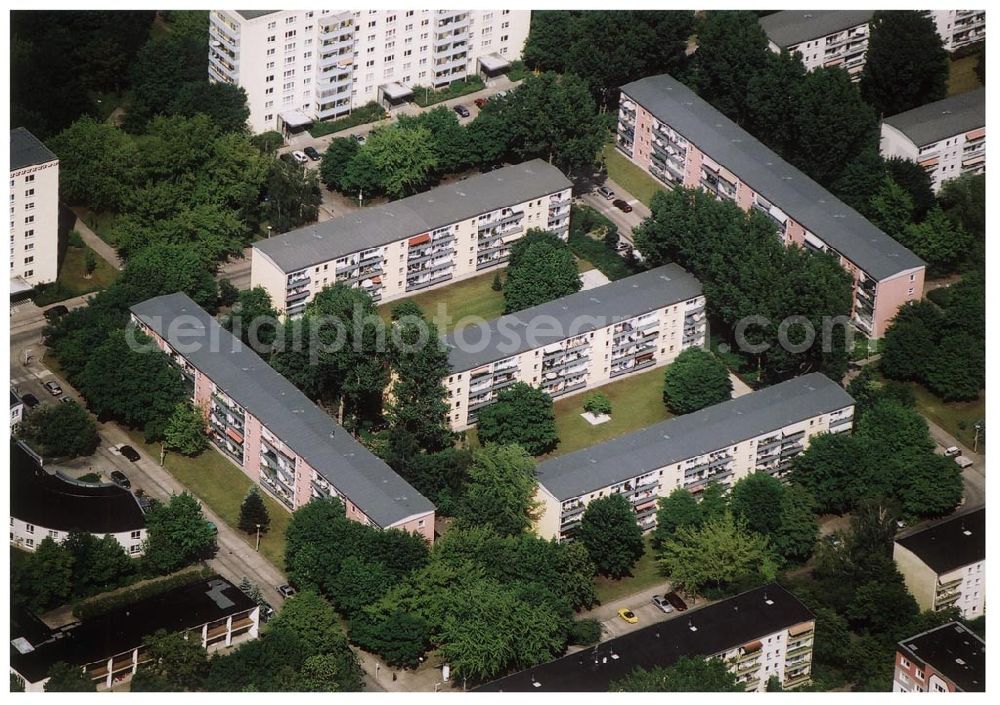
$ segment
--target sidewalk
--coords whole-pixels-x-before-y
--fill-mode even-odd
[[[77,216],[73,227],[81,236],[86,245],[96,252],[95,253],[104,259],[116,269],[122,270],[122,263],[113,247],[100,238],[84,221],[80,213],[81,209],[69,209]]]

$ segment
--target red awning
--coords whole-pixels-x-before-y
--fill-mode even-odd
[[[241,444],[243,443],[244,439],[243,435],[239,433],[239,432],[232,428],[227,428],[225,432],[227,436],[235,442]]]
[[[421,235],[416,236],[409,239],[408,243],[410,247],[413,247],[425,244],[431,242],[431,235],[426,233]]]
[[[967,132],[965,136],[966,140],[974,140],[979,139],[985,136],[986,132],[986,127]]]

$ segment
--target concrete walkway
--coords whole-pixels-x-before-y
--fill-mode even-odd
[[[729,377],[733,385],[732,397],[735,398],[748,394],[754,390],[736,375],[730,371]]]
[[[79,232],[85,244],[93,250],[98,255],[104,259],[116,269],[121,270],[123,265],[115,249],[98,236],[84,221],[82,215],[84,209],[73,208],[72,211],[76,216],[76,220],[74,224],[73,229]]]

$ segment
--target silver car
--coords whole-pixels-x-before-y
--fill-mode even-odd
[[[672,606],[670,605],[665,596],[661,595],[654,595],[652,599],[653,604],[663,612],[666,613],[670,613],[674,611]]]

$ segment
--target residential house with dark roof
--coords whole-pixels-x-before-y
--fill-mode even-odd
[[[563,657],[496,680],[474,689],[478,692],[523,692],[536,693],[585,692],[607,692],[613,682],[621,680],[637,668],[649,669],[669,667],[683,657],[719,658],[725,661],[740,683],[750,692],[764,692],[769,679],[775,677],[787,690],[810,683],[815,616],[796,597],[775,582],[699,608],[672,614],[664,620]]]
[[[908,589],[914,596],[921,610],[940,610],[952,607],[958,608],[965,619],[973,619],[985,615],[986,581],[985,555],[986,545],[985,507],[980,507],[925,526],[904,532],[894,541],[893,556],[896,564],[903,576]]]
[[[130,556],[141,556],[147,533],[145,516],[134,494],[129,490],[110,483],[85,483],[45,471],[34,456],[19,442],[12,442],[10,472],[10,544],[22,550],[33,551],[47,536],[60,543],[72,533],[89,533],[99,537],[109,535],[116,539]]]
[[[788,472],[793,458],[807,447],[817,434],[851,431],[853,422],[854,400],[842,387],[820,373],[811,373],[678,417],[591,447],[545,460],[536,467],[538,486],[536,498],[542,508],[535,528],[543,538],[570,538],[580,525],[586,506],[595,499],[619,493],[633,505],[639,527],[648,530],[655,528],[657,501],[680,487],[699,494],[713,480],[728,486],[751,473],[762,471],[781,478]]]
[[[986,676],[985,642],[967,627],[957,622],[952,622],[900,641],[896,652],[893,686],[893,692],[985,692]]]
[[[264,286],[278,312],[292,316],[299,314],[322,288],[338,282],[361,288],[377,302],[385,302],[488,272],[507,263],[510,245],[533,227],[553,232],[565,240],[568,236],[572,183],[556,168],[538,159],[473,176],[383,205],[374,206],[255,243],[252,253],[251,286]]]
[[[930,175],[933,191],[938,192],[947,181],[966,174],[985,174],[985,88],[981,87],[921,106],[884,119],[881,126],[880,152],[886,158],[898,157],[918,163]]]
[[[51,666],[60,662],[79,667],[102,690],[126,681],[151,658],[145,644],[148,637],[160,630],[183,634],[210,652],[259,637],[259,606],[236,586],[219,575],[173,589],[112,610],[92,618],[50,630],[32,617],[18,619],[11,627],[10,670],[25,680],[25,691],[42,692]]]
[[[204,410],[211,439],[220,451],[291,512],[314,498],[337,497],[344,502],[348,518],[383,529],[398,528],[417,533],[433,541],[435,506],[350,434],[292,384],[182,292],[153,298],[131,307],[133,323],[170,357],[184,378],[195,404]]]
[[[759,23],[767,36],[771,50],[777,53],[785,49],[791,54],[798,53],[807,71],[822,68],[840,67],[848,72],[854,80],[858,80],[865,64],[870,22],[874,10],[810,10],[779,11],[761,17]]]
[[[668,187],[700,188],[719,199],[731,201],[747,212],[753,208],[771,219],[782,242],[832,254],[853,279],[852,320],[859,330],[872,337],[881,338],[901,304],[922,298],[925,262],[789,163],[784,160],[672,76],[666,74],[644,78],[622,87],[616,147],[637,165]]]
[[[10,275],[11,297],[15,299],[26,297],[36,286],[56,280],[58,271],[59,162],[58,157],[27,129],[19,127],[10,131]]]
[[[493,402],[501,391],[518,381],[540,388],[554,398],[581,392],[641,371],[668,364],[685,348],[704,346],[706,338],[705,301],[699,280],[676,264],[669,264],[545,303],[477,325],[460,328],[446,338],[452,375],[446,378],[451,425],[456,431],[474,424],[479,410]]]

